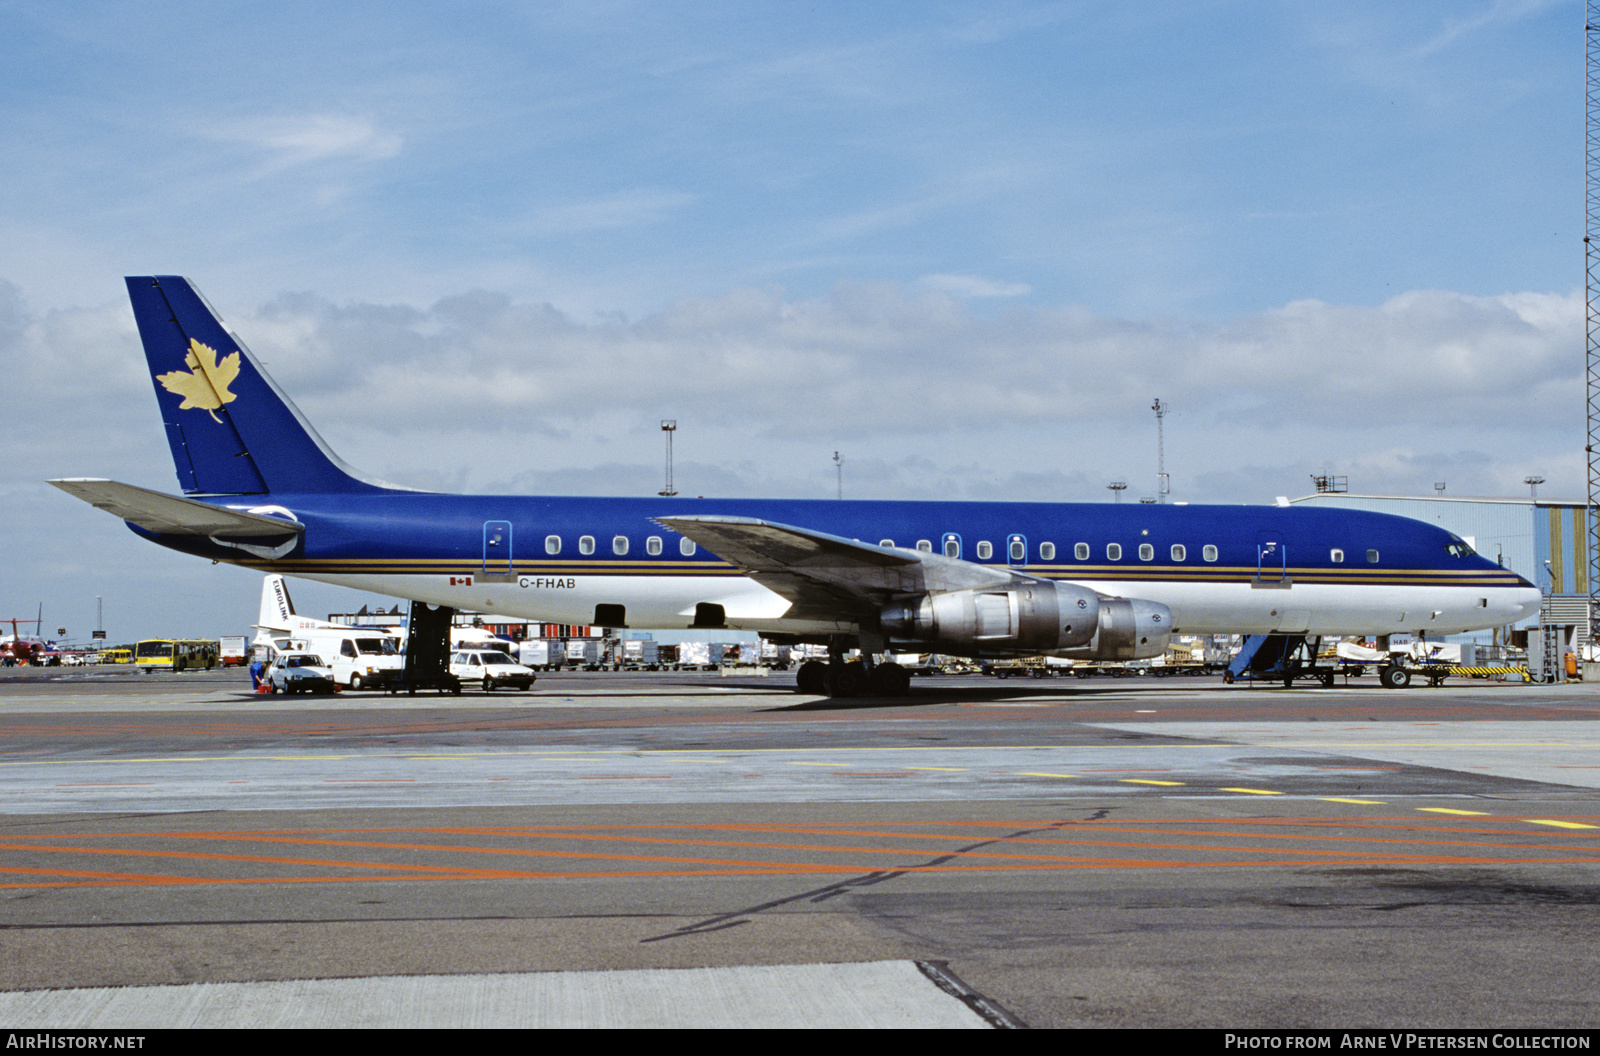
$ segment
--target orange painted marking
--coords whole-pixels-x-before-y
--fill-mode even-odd
[[[1052,819],[947,822],[546,826],[134,832],[14,836],[0,841],[0,889],[414,881],[632,879],[725,876],[825,876],[893,872],[942,874],[1147,868],[1261,868],[1353,864],[1600,863],[1592,833],[1566,829],[1600,819],[1410,817],[1387,818],[1260,818],[1195,821],[1067,821]],[[161,862],[165,870],[83,868],[73,857]],[[264,875],[214,876],[223,865],[270,866]],[[238,850],[192,850],[195,843],[228,843]],[[303,856],[268,851],[291,846],[314,852]],[[18,853],[32,856],[29,864],[10,864]],[[59,868],[37,863],[39,858],[61,860]]]

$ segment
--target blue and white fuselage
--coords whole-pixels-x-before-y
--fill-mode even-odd
[[[1470,552],[1449,532],[1413,520],[1368,512],[1294,507],[592,498],[444,495],[397,491],[370,495],[277,495],[271,501],[305,525],[302,545],[280,557],[258,556],[204,537],[163,535],[134,528],[161,544],[206,558],[437,604],[558,623],[592,624],[599,606],[622,606],[628,626],[685,627],[703,604],[720,605],[730,627],[790,633],[855,632],[855,618],[791,618],[795,604],[749,573],[661,523],[685,516],[750,518],[919,554],[917,545],[988,568],[1079,584],[1104,595],[1153,600],[1171,609],[1173,633],[1309,632],[1315,634],[1453,633],[1516,622],[1537,609],[1538,591],[1518,576]],[[207,501],[247,512],[264,504],[210,496]]]
[[[196,556],[431,603],[555,623],[664,628],[723,626],[798,637],[854,636],[864,645],[915,644],[973,655],[1028,653],[1126,658],[1159,654],[1171,633],[1448,634],[1511,624],[1537,612],[1539,593],[1531,583],[1472,552],[1461,539],[1435,526],[1383,514],[1320,507],[595,498],[453,495],[409,491],[363,480],[334,455],[183,278],[143,276],[127,282],[185,498],[91,478],[51,482],[123,518],[155,542]]]

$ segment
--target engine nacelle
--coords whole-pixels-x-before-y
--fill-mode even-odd
[[[1163,604],[1139,599],[1101,598],[1099,606],[1096,634],[1084,648],[1063,650],[1060,655],[1074,659],[1123,661],[1153,658],[1164,654],[1170,641],[1172,622],[1170,610]]]
[[[1164,652],[1170,638],[1171,616],[1166,606],[1146,601],[1103,597],[1090,590],[1069,583],[1041,582],[1023,586],[942,592],[888,605],[880,611],[880,628],[892,640],[925,644],[933,650],[969,655],[1013,655],[1046,654],[1083,659],[1128,660],[1158,656]]]

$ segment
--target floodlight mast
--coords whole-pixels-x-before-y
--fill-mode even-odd
[[[1158,487],[1155,501],[1159,503],[1166,503],[1170,492],[1170,479],[1164,468],[1164,427],[1163,420],[1167,411],[1160,399],[1156,398],[1152,406],[1156,416],[1158,428],[1158,470],[1157,479]]]
[[[665,435],[666,453],[666,461],[665,484],[664,489],[657,494],[663,497],[671,497],[676,496],[677,492],[674,486],[673,457],[673,440],[677,425],[676,420],[661,420],[661,428]]]

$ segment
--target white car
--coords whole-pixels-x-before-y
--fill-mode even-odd
[[[506,653],[492,649],[456,650],[451,656],[450,673],[463,683],[478,682],[486,692],[511,685],[522,691],[529,690],[536,677],[532,670],[517,663]]]
[[[271,664],[266,679],[274,693],[294,694],[302,692],[317,693],[335,693],[335,682],[332,670],[318,654],[299,652],[286,652],[278,655]]]

